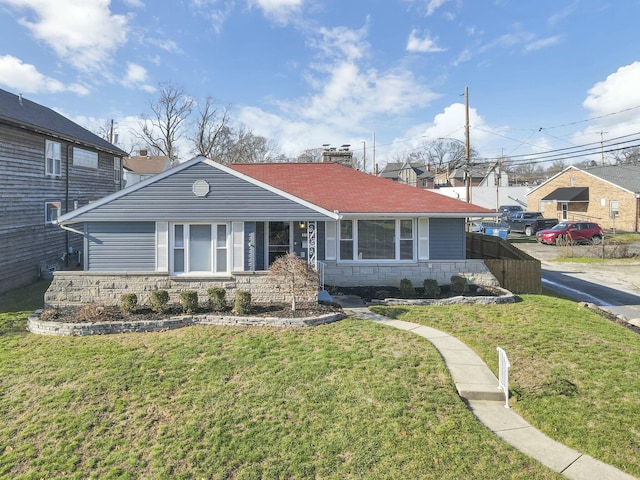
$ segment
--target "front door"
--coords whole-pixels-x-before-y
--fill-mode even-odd
[[[291,235],[292,231],[290,222],[269,222],[268,227],[268,265],[271,265],[278,257],[286,255],[290,252],[291,244]]]

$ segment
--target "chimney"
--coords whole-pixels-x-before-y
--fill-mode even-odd
[[[23,105],[23,98],[22,93],[19,93],[18,97],[19,103],[22,107]]]

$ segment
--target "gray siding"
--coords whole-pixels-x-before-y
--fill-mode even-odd
[[[431,218],[429,225],[429,258],[435,260],[459,260],[466,258],[466,244],[465,219],[437,218]]]
[[[185,169],[122,196],[83,214],[76,218],[77,221],[174,221],[194,222],[201,221],[207,222],[224,221],[288,221],[326,219],[326,216],[286,198],[204,163],[195,163]],[[207,197],[199,197],[193,194],[193,185],[196,180],[206,180],[211,187]]]
[[[87,266],[89,271],[121,271],[126,272],[143,271],[150,272],[155,270],[155,223],[151,222],[139,223],[128,223],[90,223],[86,224],[87,248]]]
[[[27,284],[38,278],[40,263],[66,269],[67,263],[62,257],[70,246],[73,250],[82,250],[82,237],[65,231],[55,225],[45,224],[45,202],[61,201],[61,214],[73,209],[74,199],[81,205],[85,205],[117,191],[120,186],[113,183],[113,155],[99,152],[99,169],[89,169],[73,166],[72,158],[73,144],[57,139],[49,138],[61,144],[61,176],[57,178],[45,177],[45,140],[49,137],[0,122],[0,199],[2,203],[0,214],[0,292]],[[70,264],[75,267],[75,257]]]

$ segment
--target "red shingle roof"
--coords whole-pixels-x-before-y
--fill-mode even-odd
[[[330,163],[259,163],[255,164],[232,164],[227,167],[330,211],[345,213],[384,214],[422,213],[484,215],[493,213],[493,211],[430,191],[406,185],[355,170],[341,165]]]

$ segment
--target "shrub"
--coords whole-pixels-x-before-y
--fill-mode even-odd
[[[50,309],[47,309],[43,311],[40,315],[40,320],[45,321],[56,320],[60,318],[62,314],[58,308],[54,308]]]
[[[207,290],[208,296],[209,305],[212,311],[219,312],[226,310],[226,290],[221,287],[212,287]]]
[[[87,322],[98,321],[104,316],[105,312],[105,308],[103,304],[95,303],[91,303],[82,306],[76,313],[76,317],[78,321],[83,322]]]
[[[425,279],[423,283],[424,291],[426,298],[435,298],[439,296],[441,292],[441,290],[436,279]]]
[[[460,294],[465,293],[469,291],[469,286],[466,277],[460,275],[456,275],[451,277],[451,288],[450,286],[452,292]]]
[[[299,292],[317,291],[318,287],[318,274],[308,262],[302,259],[292,252],[286,255],[278,257],[269,268],[269,276],[279,287],[282,286],[286,289],[291,299],[291,309],[294,313],[296,309],[297,296]]]
[[[251,312],[251,293],[247,291],[237,291],[236,293],[233,312],[238,315],[243,315],[247,314]]]
[[[197,310],[198,306],[198,296],[196,291],[192,290],[185,290],[180,292],[179,296],[179,300],[182,307],[183,313],[187,313],[189,314],[193,313]]]
[[[406,298],[411,298],[415,296],[415,290],[411,280],[407,278],[403,278],[400,282],[399,292],[401,297]]]
[[[169,293],[165,290],[152,291],[150,297],[150,301],[152,310],[157,313],[165,313],[168,309],[167,305],[169,300]]]
[[[136,309],[138,300],[136,293],[127,293],[120,296],[120,307],[122,311],[128,313],[132,312]]]

